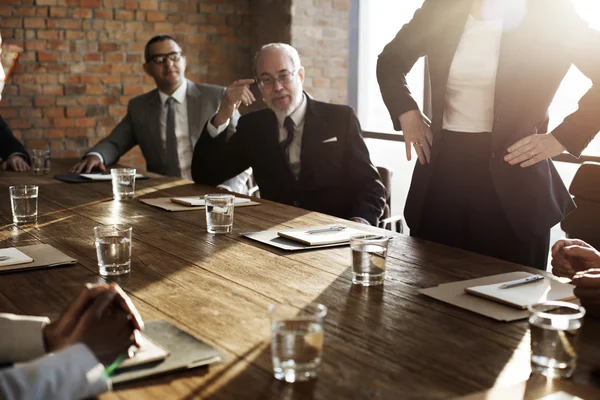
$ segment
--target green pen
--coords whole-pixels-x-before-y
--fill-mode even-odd
[[[105,369],[104,373],[104,377],[105,379],[111,377],[114,373],[118,366],[127,359],[128,359],[128,355],[129,354],[125,353],[117,357],[114,362],[107,367]]]

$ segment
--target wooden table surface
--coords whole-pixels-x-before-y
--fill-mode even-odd
[[[530,373],[527,322],[501,323],[418,294],[416,290],[444,283],[528,268],[398,234],[390,243],[385,284],[381,287],[363,288],[351,285],[350,252],[347,247],[292,253],[259,245],[239,236],[240,232],[296,227],[341,221],[333,217],[263,200],[260,206],[236,209],[233,235],[208,235],[203,211],[169,212],[140,203],[137,199],[180,195],[200,195],[217,189],[177,179],[156,176],[136,183],[135,200],[123,202],[112,201],[110,182],[69,184],[44,176],[3,172],[0,179],[0,248],[47,242],[78,261],[74,266],[0,275],[0,311],[57,318],[86,282],[106,282],[99,276],[93,240],[93,227],[100,224],[125,223],[133,225],[132,273],[112,280],[118,282],[132,298],[145,320],[165,319],[221,350],[227,358],[224,363],[117,387],[101,399],[187,399],[208,397],[218,399],[439,399],[465,395],[526,380]],[[314,301],[327,305],[324,358],[317,380],[301,384],[284,384],[272,378],[268,304],[286,302],[300,307]],[[39,216],[37,225],[21,227],[12,226],[8,186],[15,184],[39,184]],[[600,358],[600,321],[586,317],[581,340],[580,361],[572,382],[592,386],[599,385],[591,371]],[[65,171],[72,161],[53,160],[52,174]]]

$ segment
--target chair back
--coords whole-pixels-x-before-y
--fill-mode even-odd
[[[376,167],[381,178],[381,181],[385,188],[386,194],[384,210],[379,222],[379,227],[401,233],[403,232],[403,227],[402,218],[399,216],[394,216],[393,217],[391,207],[392,180],[393,172],[385,167],[378,166]]]

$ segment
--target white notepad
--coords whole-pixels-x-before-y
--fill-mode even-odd
[[[278,236],[289,239],[312,246],[333,244],[340,243],[348,243],[352,235],[367,234],[371,234],[370,232],[362,231],[354,228],[348,227],[338,224],[326,225],[314,226],[297,229],[281,231],[277,232]]]
[[[140,336],[140,348],[132,346],[134,350],[134,356],[122,362],[117,369],[127,368],[145,364],[162,360],[168,357],[169,353],[168,351],[151,340],[142,333]]]
[[[12,247],[13,248],[8,248],[0,249],[0,266],[7,266],[23,264],[33,262],[34,260],[16,248]]]
[[[574,286],[548,277],[539,281],[532,283],[505,289],[499,287],[508,282],[477,286],[466,287],[464,292],[481,297],[520,309],[526,309],[528,305],[534,304],[547,301],[562,300],[571,300],[575,298],[573,291]],[[530,277],[534,274],[528,274]]]
[[[111,174],[93,174],[81,173],[80,176],[88,179],[95,180],[109,181],[113,179]],[[135,178],[141,178],[145,176],[139,173],[135,175]]]
[[[181,197],[171,198],[170,200],[175,203],[180,204],[191,207],[205,207],[205,200],[203,197],[199,197]],[[250,203],[251,200],[247,198],[235,197],[234,201],[234,205],[240,205],[246,203]]]

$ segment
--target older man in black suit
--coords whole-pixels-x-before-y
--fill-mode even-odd
[[[214,185],[237,174],[247,168],[252,167],[262,196],[267,199],[364,223],[376,224],[382,213],[385,201],[385,190],[376,169],[371,163],[368,150],[361,136],[360,125],[352,109],[347,106],[324,103],[312,99],[303,92],[304,72],[297,51],[289,45],[280,43],[264,45],[255,58],[255,70],[262,96],[269,108],[250,113],[240,118],[235,135],[228,139],[216,133],[231,119],[239,103],[223,108],[208,122],[194,151],[192,174],[195,182]],[[249,91],[240,100],[247,104],[252,103],[255,99]]]

